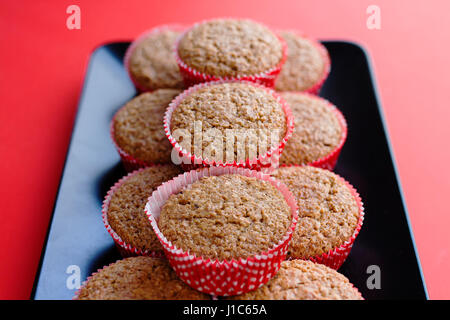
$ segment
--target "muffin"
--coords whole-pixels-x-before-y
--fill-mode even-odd
[[[176,40],[183,29],[179,26],[162,26],[151,30],[145,33],[132,43],[127,51],[125,61],[125,65],[132,80],[140,91],[152,91],[158,89],[165,88],[184,89],[184,84],[174,54],[174,49]]]
[[[194,163],[199,159],[206,165],[214,165],[222,163],[248,165],[250,161],[254,162],[268,156],[269,150],[274,150],[273,155],[278,154],[293,131],[293,119],[288,106],[275,92],[267,88],[247,82],[232,82],[213,82],[206,84],[200,84],[187,90],[177,97],[170,105],[164,119],[168,137],[174,147],[184,154],[184,156]],[[201,139],[197,138],[201,132]],[[184,139],[174,138],[180,136]]]
[[[279,91],[304,91],[312,93],[317,93],[328,75],[330,68],[330,61],[328,53],[324,46],[316,41],[292,31],[283,31],[279,33],[286,42],[287,46],[287,58],[275,83],[275,89]]]
[[[163,251],[162,247],[144,211],[146,202],[148,198],[156,188],[164,182],[171,179],[181,173],[181,169],[177,166],[168,164],[158,166],[150,167],[136,171],[120,180],[110,191],[106,197],[103,208],[103,212],[105,225],[120,249],[121,253],[125,256],[138,254],[139,255],[150,255],[157,254],[162,255]]]
[[[187,187],[177,194],[171,195],[161,209],[158,225],[161,232],[167,239],[178,248],[196,255],[211,259],[226,260],[242,258],[261,253],[268,250],[280,241],[287,232],[292,220],[290,209],[283,195],[270,183],[256,178],[233,174],[205,177]]]
[[[81,300],[210,300],[210,296],[201,293],[191,288],[182,282],[176,275],[166,260],[148,257],[131,257],[117,262],[106,267],[93,274],[80,289],[75,298]]]
[[[153,164],[164,164],[171,163],[171,152],[172,148],[165,135],[163,124],[163,119],[164,113],[169,104],[181,91],[176,89],[160,89],[150,93],[144,93],[132,99],[115,114],[112,123],[112,138],[127,169],[127,163],[133,169]]]
[[[360,293],[349,281],[345,276],[328,267],[308,261],[299,260],[283,261],[280,269],[275,277],[271,279],[268,283],[256,290],[239,296],[235,296],[228,298],[234,300],[363,300]]]
[[[298,213],[295,199],[286,186],[269,175],[249,169],[228,166],[226,167],[209,167],[187,172],[165,183],[152,194],[145,208],[154,230],[161,242],[165,254],[178,276],[192,287],[204,293],[221,296],[238,295],[255,289],[262,285],[275,275],[286,256],[287,249],[296,224]]]
[[[328,170],[306,166],[300,167],[294,166],[292,167],[282,167],[276,170],[272,175],[288,187],[296,199],[299,211],[299,218],[287,254],[287,258],[311,259],[317,262],[321,262],[335,269],[339,268],[347,256],[361,227],[363,216],[362,207],[359,197],[354,189],[343,179]]]
[[[313,95],[296,92],[287,92],[280,94],[290,107],[294,118],[295,128],[291,138],[286,145],[280,159],[280,164],[289,165],[298,165],[309,164],[322,167],[329,169],[333,169],[341,148],[345,142],[347,130],[345,120],[341,113],[331,103],[326,100]]]
[[[177,60],[182,74],[186,81],[195,83],[214,80],[227,79],[242,79],[265,82],[265,84],[273,87],[274,81],[286,57],[286,50],[284,42],[273,32],[265,26],[250,20],[238,19],[214,19],[195,25],[183,34],[176,48]]]

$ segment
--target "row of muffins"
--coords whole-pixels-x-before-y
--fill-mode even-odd
[[[209,261],[240,261],[250,271],[259,271],[267,278],[256,285],[249,284],[247,290],[229,289],[239,299],[362,298],[345,277],[325,266],[302,260],[283,261],[285,255],[292,259],[310,259],[337,269],[345,258],[362,224],[363,212],[361,201],[355,190],[344,180],[330,171],[306,166],[282,167],[272,173],[271,179],[235,169],[213,174],[213,169],[196,170],[180,175],[181,168],[170,163],[172,150],[187,153],[204,161],[195,151],[195,141],[191,150],[184,150],[170,134],[177,127],[192,132],[192,123],[200,118],[206,127],[224,129],[236,126],[247,129],[279,129],[278,144],[295,128],[293,138],[279,147],[281,163],[287,165],[312,164],[328,168],[333,167],[346,136],[346,123],[338,110],[327,101],[309,94],[294,92],[282,93],[281,97],[264,87],[241,81],[220,81],[192,87],[181,94],[180,88],[198,82],[200,78],[211,80],[230,76],[232,80],[251,80],[268,85],[261,77],[267,77],[283,59],[283,43],[263,26],[247,20],[211,20],[194,26],[177,41],[175,57],[169,54],[180,29],[165,27],[147,33],[132,45],[125,58],[125,63],[136,86],[145,90],[158,88],[157,83],[169,88],[139,95],[118,111],[113,120],[111,128],[112,138],[128,170],[150,166],[133,172],[119,181],[109,192],[103,205],[103,220],[124,257],[132,255],[151,255],[147,258],[128,258],[106,268],[93,276],[78,294],[78,298],[198,299],[207,297],[189,288],[179,279],[203,292],[209,284],[194,284],[189,281],[215,283],[208,276],[200,277],[180,262],[197,256],[204,257]],[[289,50],[285,68],[276,82],[288,90],[292,84],[314,87],[328,71],[322,47],[311,40],[292,33],[282,33],[289,47],[298,49]],[[266,251],[280,255],[273,267],[269,272],[249,267],[250,262],[261,265],[260,260],[242,259],[254,255],[259,256],[274,244],[280,251]],[[210,273],[220,279],[217,291],[226,287],[222,283],[252,282],[252,277],[238,281],[214,272]],[[158,295],[162,281],[167,281],[177,288]],[[150,199],[153,191],[166,200],[160,205]],[[164,250],[179,278],[161,258]],[[114,279],[114,284],[128,289],[113,290],[107,280]],[[174,59],[180,69],[184,82],[177,81],[178,75]],[[249,164],[249,151],[245,149],[243,165]],[[304,286],[292,287],[289,282],[298,283],[299,278]],[[175,256],[177,251],[187,252],[188,256]],[[276,292],[288,285],[289,291]],[[285,191],[276,180],[286,184]],[[232,160],[240,161],[236,152]],[[128,268],[133,275],[123,274]],[[149,283],[141,277],[153,278]],[[301,77],[294,75],[300,69]],[[177,187],[172,181],[181,181]]]

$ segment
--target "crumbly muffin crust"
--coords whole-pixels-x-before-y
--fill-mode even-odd
[[[278,145],[283,138],[287,130],[286,117],[280,102],[264,89],[247,83],[223,83],[205,86],[185,97],[173,112],[170,125],[172,133],[179,129],[188,131],[191,136],[190,146],[192,154],[212,160],[225,162],[232,160],[239,161],[265,154],[271,147]],[[194,139],[194,122],[201,122],[202,140]],[[227,139],[227,135],[233,129],[236,139]],[[230,147],[227,141],[233,143]]]
[[[133,157],[148,163],[152,163],[156,164],[163,163],[171,163],[171,153],[172,147],[165,135],[163,124],[163,119],[165,111],[172,99],[182,91],[175,89],[160,89],[150,93],[144,93],[132,99],[116,113],[114,120],[114,135],[116,142],[120,148]]]
[[[166,260],[142,256],[140,257],[133,257],[121,260],[105,268],[93,276],[80,291],[78,298],[80,300],[210,300],[210,296],[199,292],[191,288],[179,279]]]
[[[299,216],[296,228],[288,249],[287,257],[298,258],[307,258],[325,253],[332,249],[340,246],[352,236],[359,220],[359,207],[350,190],[337,175],[327,170],[308,166],[302,167],[281,167],[274,172],[273,176],[286,184],[296,199],[299,210]]]
[[[230,297],[227,299],[238,300],[364,300],[359,292],[349,281],[345,276],[330,268],[324,265],[302,260],[282,261],[280,270],[268,283],[254,291],[249,292],[242,295]]]
[[[172,88],[183,89],[184,85],[175,57],[173,52],[176,39],[181,33],[168,29],[153,33],[138,43],[130,55],[129,65],[129,69],[132,76],[142,87],[148,90],[154,90],[162,88]]]
[[[221,260],[235,258],[243,258],[269,250],[283,238],[291,224],[291,214],[290,209],[281,192],[268,182],[255,178],[234,174],[205,177],[190,185],[179,193],[170,196],[162,208],[158,223],[161,233],[177,247],[194,254],[208,258]]]
[[[178,54],[182,61],[195,70],[207,74],[220,77],[244,75],[252,75],[267,71],[274,67],[281,61],[283,54],[282,44],[275,34],[266,27],[250,20],[217,19],[196,25],[181,38],[178,48]]]
[[[287,59],[276,81],[275,86],[276,90],[281,91],[302,91],[307,90],[314,86],[321,78],[324,74],[325,62],[319,50],[311,40],[301,37],[294,32],[284,31],[279,33],[287,43]]]
[[[130,177],[115,191],[111,198],[107,213],[108,222],[113,230],[119,235],[124,242],[138,249],[153,251],[162,251],[163,249],[144,211],[147,200],[158,186],[181,173],[181,169],[174,165],[160,165],[162,166],[149,167]]]
[[[280,164],[308,164],[320,159],[330,154],[339,144],[342,138],[343,130],[336,114],[330,108],[326,100],[308,95],[299,93],[288,92],[280,94],[289,105],[294,117],[295,128],[291,139],[287,142],[280,159]]]

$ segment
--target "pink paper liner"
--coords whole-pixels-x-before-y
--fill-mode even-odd
[[[353,233],[351,237],[340,246],[332,249],[327,252],[320,255],[314,256],[308,258],[304,258],[304,260],[310,260],[317,263],[323,264],[335,270],[339,269],[347,258],[350,252],[354,242],[360,231],[363,224],[364,218],[364,208],[362,200],[359,194],[355,188],[347,181],[339,175],[335,174],[341,182],[345,184],[350,191],[356,202],[359,209],[359,216],[357,224]],[[293,166],[302,167],[302,165],[290,165]],[[291,257],[290,259],[301,259],[299,258]]]
[[[116,233],[110,225],[108,221],[108,211],[110,202],[113,196],[117,189],[121,186],[129,179],[139,173],[146,169],[145,168],[141,168],[123,177],[114,184],[107,193],[103,202],[102,209],[102,219],[105,227],[108,232],[111,236],[114,241],[116,246],[122,257],[143,256],[147,256],[160,258],[164,257],[164,251],[157,251],[143,250],[135,247],[129,244],[122,240],[120,236]]]
[[[224,166],[243,167],[258,170],[265,170],[269,172],[277,166],[278,168],[279,158],[287,142],[292,135],[294,128],[294,118],[291,110],[287,103],[283,100],[281,96],[273,90],[258,84],[247,81],[225,80],[220,80],[215,82],[201,83],[187,89],[176,97],[169,105],[164,116],[164,129],[166,135],[173,147],[177,150],[182,161],[183,168],[192,169],[200,167],[217,166]],[[242,161],[225,162],[206,159],[195,155],[184,149],[182,147],[172,135],[170,125],[173,112],[186,97],[198,90],[207,86],[215,85],[225,83],[245,83],[263,89],[274,97],[281,105],[286,117],[286,132],[284,137],[277,146],[272,146],[266,153],[255,158]]]
[[[154,191],[147,204],[145,209],[154,230],[162,244],[167,258],[177,274],[181,279],[196,290],[213,295],[224,296],[241,294],[256,289],[264,284],[276,274],[285,258],[288,246],[296,225],[298,216],[297,204],[293,195],[283,183],[264,173],[243,168],[229,167],[209,167],[184,173],[165,183]],[[283,194],[291,210],[292,216],[292,222],[285,236],[275,245],[267,251],[260,254],[244,258],[220,261],[202,257],[198,257],[190,252],[179,249],[169,241],[161,232],[157,224],[161,208],[170,196],[177,193],[187,186],[205,176],[216,176],[224,174],[239,174],[250,177],[254,177],[269,182]]]
[[[211,75],[200,72],[189,66],[182,60],[178,53],[178,48],[181,38],[193,28],[200,24],[210,21],[211,20],[205,20],[195,24],[186,30],[181,34],[176,42],[174,53],[182,76],[187,87],[189,87],[199,83],[222,80],[243,80],[258,83],[270,88],[274,87],[276,79],[280,72],[282,67],[286,60],[287,56],[287,46],[285,40],[273,31],[272,31],[278,38],[282,46],[282,56],[278,64],[267,71],[251,75],[243,75],[224,77]]]
[[[313,44],[319,52],[322,58],[324,65],[323,71],[321,77],[317,81],[317,82],[307,89],[301,92],[310,93],[316,95],[318,94],[329,74],[331,69],[331,60],[328,52],[326,48],[319,41],[314,38],[310,37],[303,33],[299,31],[293,30],[285,30],[283,31],[291,32],[296,34],[300,37],[307,40]]]
[[[342,131],[340,140],[337,146],[325,156],[307,164],[308,165],[325,169],[333,171],[335,167],[341,151],[344,145],[347,138],[348,132],[348,128],[347,123],[344,116],[341,112],[337,107],[327,100],[310,93],[289,91],[288,91],[282,93],[291,93],[303,95],[307,96],[311,98],[320,100],[326,103],[326,104],[335,115],[337,118],[340,125]],[[280,167],[283,167],[293,165],[303,165],[301,164],[280,164]]]
[[[148,88],[147,88],[142,85],[136,80],[131,72],[129,64],[132,53],[137,46],[144,40],[149,36],[157,33],[169,30],[174,31],[183,32],[186,28],[185,26],[178,24],[169,24],[165,25],[160,25],[146,31],[137,37],[130,45],[127,49],[124,56],[124,66],[128,74],[134,85],[139,92],[143,92],[154,91]]]

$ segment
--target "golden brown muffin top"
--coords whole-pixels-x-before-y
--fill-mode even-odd
[[[163,124],[163,119],[165,111],[172,99],[180,93],[180,90],[172,89],[160,89],[150,93],[144,93],[132,99],[116,113],[114,120],[114,135],[116,142],[120,148],[133,157],[148,163],[171,163],[171,153],[172,147],[165,134]]]
[[[184,84],[173,52],[176,39],[181,33],[173,30],[161,30],[161,31],[150,34],[137,44],[130,56],[129,63],[129,70],[135,80],[144,88],[148,90],[154,90],[162,88],[171,88],[184,89]]]
[[[266,27],[255,22],[247,20],[221,19],[207,21],[195,26],[184,35],[181,39],[178,48],[178,55],[185,64],[198,71],[206,74],[221,77],[245,75],[252,75],[267,71],[274,67],[281,61],[283,54],[282,44],[275,34]]]
[[[295,128],[291,138],[287,143],[280,158],[280,164],[308,164],[320,159],[330,154],[339,144],[342,138],[343,130],[336,113],[332,111],[328,101],[314,96],[298,93],[287,93],[280,94],[288,104],[294,117]]]
[[[330,268],[324,265],[302,260],[282,261],[280,271],[270,280],[266,284],[254,291],[249,292],[242,295],[230,297],[227,299],[240,300],[364,300],[359,292],[349,281],[345,276]]]
[[[222,260],[234,258],[243,258],[261,253],[269,250],[281,241],[289,229],[292,219],[290,209],[283,195],[271,183],[255,178],[234,174],[205,177],[188,186],[178,194],[171,195],[162,208],[158,224],[163,235],[177,247],[196,255],[208,258]]]
[[[337,175],[327,170],[308,166],[302,167],[282,167],[273,172],[274,177],[287,185],[297,201],[299,216],[296,228],[289,246],[287,257],[300,258],[307,258],[325,253],[334,248],[338,247],[351,238],[356,228],[359,218],[359,206],[352,192]]]
[[[304,91],[309,89],[317,83],[323,76],[326,65],[321,53],[312,40],[300,36],[294,32],[284,31],[279,33],[287,43],[287,59],[275,83],[275,89],[279,91]]]
[[[239,161],[265,154],[273,146],[278,145],[285,135],[287,127],[286,122],[286,117],[281,104],[271,93],[262,88],[246,83],[223,83],[219,84],[208,85],[193,92],[183,99],[173,112],[170,125],[173,136],[177,129],[188,131],[191,137],[190,150],[191,154],[217,161]],[[194,122],[201,123],[202,140],[194,139]],[[186,139],[182,145],[184,148],[188,148],[185,144],[188,140]],[[231,136],[237,139],[226,139]],[[227,142],[231,142],[231,147]]]
[[[180,168],[174,165],[163,165],[161,166],[149,167],[132,176],[128,177],[114,193],[111,198],[107,214],[108,221],[111,227],[121,238],[126,243],[138,249],[153,251],[162,251],[163,249],[144,211],[148,198],[157,187],[176,176],[182,172]]]
[[[92,277],[80,291],[78,298],[81,300],[210,300],[210,296],[199,292],[191,288],[179,279],[166,260],[141,256],[124,259],[104,268]]]

